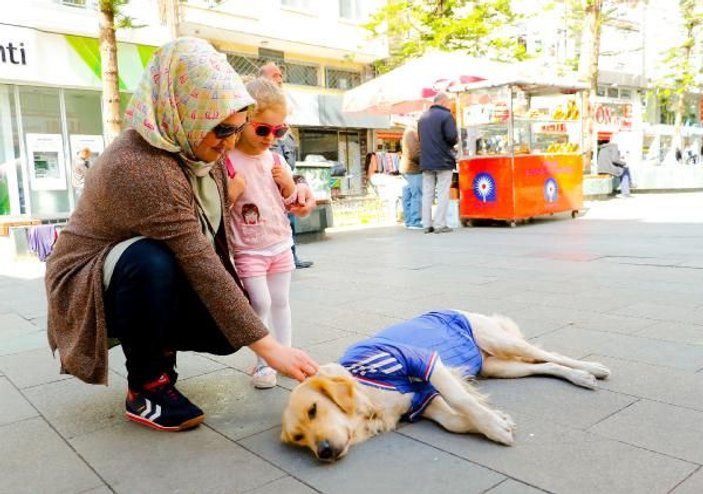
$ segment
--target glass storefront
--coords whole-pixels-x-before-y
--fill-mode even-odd
[[[0,84],[0,215],[14,215],[29,214],[41,218],[58,218],[67,216],[73,208],[80,192],[72,185],[71,162],[85,142],[93,143],[95,155],[102,151],[102,127],[100,91],[64,89],[45,87],[6,85]]]
[[[300,157],[304,162],[311,155],[323,156],[325,160],[343,165],[346,171],[345,180],[342,185],[344,195],[358,195],[362,193],[363,174],[362,169],[362,158],[367,151],[366,130],[346,129],[326,129],[300,128],[298,132],[299,137]]]
[[[11,86],[0,85],[0,215],[19,214],[25,214],[23,197],[24,193],[22,178],[22,170],[20,164],[20,154],[17,127],[17,116],[14,91]]]

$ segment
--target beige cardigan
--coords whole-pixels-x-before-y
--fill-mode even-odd
[[[253,343],[268,334],[266,329],[231,276],[226,271],[211,244],[202,232],[191,187],[175,155],[148,145],[135,130],[126,130],[101,155],[87,176],[85,189],[67,225],[63,230],[47,262],[45,280],[48,304],[48,338],[52,350],[58,349],[63,371],[90,383],[107,384],[108,355],[106,322],[104,312],[102,270],[106,255],[116,243],[140,235],[163,241],[173,252],[185,275],[230,343],[236,348]],[[221,167],[217,166],[212,169],[224,204],[224,178]],[[224,221],[227,237],[231,236],[229,221]]]

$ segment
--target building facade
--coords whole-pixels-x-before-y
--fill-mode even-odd
[[[289,120],[299,144],[298,160],[316,156],[345,165],[348,193],[361,193],[363,158],[374,138],[374,129],[388,128],[387,117],[348,116],[341,112],[342,93],[372,76],[369,63],[388,54],[385,40],[367,41],[361,23],[385,0],[230,0],[222,3],[196,0],[131,0],[123,11],[141,28],[117,31],[121,103],[123,111],[154,49],[176,36],[196,36],[209,40],[243,76],[255,75],[261,65],[272,60],[283,68],[291,109]],[[21,9],[5,9],[0,25],[0,216],[30,215],[39,219],[54,219],[69,216],[81,191],[73,185],[71,165],[79,150],[89,146],[95,156],[104,148],[98,32],[97,0],[27,0]]]
[[[594,131],[594,150],[599,143],[613,136],[632,168],[636,183],[643,189],[670,189],[703,188],[703,166],[691,166],[703,164],[703,100],[699,91],[686,95],[686,105],[680,142],[676,145],[673,110],[659,95],[655,88],[667,84],[671,64],[666,62],[668,50],[683,43],[682,21],[677,3],[634,0],[607,3],[607,19],[602,26],[599,65],[599,83],[595,100]],[[579,48],[571,28],[567,3],[538,1],[530,4],[522,30],[528,51],[544,67],[571,66],[578,59]],[[694,53],[692,63],[700,68],[703,63],[703,53]]]

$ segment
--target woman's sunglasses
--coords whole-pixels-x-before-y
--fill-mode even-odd
[[[255,134],[260,137],[266,137],[272,134],[277,139],[283,138],[288,131],[289,127],[285,124],[274,126],[268,124],[256,122],[251,122],[252,127],[253,126]]]
[[[225,139],[233,135],[237,135],[241,133],[244,129],[248,122],[249,121],[245,121],[242,125],[238,126],[233,126],[225,124],[219,124],[211,130],[218,139]]]

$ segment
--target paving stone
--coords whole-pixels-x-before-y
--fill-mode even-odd
[[[14,336],[17,333],[26,333],[38,331],[38,328],[24,318],[13,312],[4,314],[0,314],[0,337],[3,339]]]
[[[703,373],[699,372],[695,373],[688,371],[612,358],[598,355],[591,355],[591,359],[600,361],[611,369],[612,373],[611,378],[598,382],[602,388],[640,398],[703,411]]]
[[[55,359],[48,347],[31,351],[27,351],[0,357],[0,368],[11,381],[19,388],[25,388],[48,383],[60,380],[69,379],[71,376],[64,374],[60,374],[60,363],[58,359],[58,354]]]
[[[602,389],[590,390],[578,387],[566,381],[550,377],[532,376],[527,378],[498,380],[479,380],[479,389],[489,394],[489,404],[513,416],[519,422],[519,416],[526,415],[547,419],[564,426],[582,429],[587,428],[633,403],[637,399]],[[564,406],[568,402],[568,413],[564,413]]]
[[[35,418],[0,427],[0,442],[2,449],[0,456],[0,491],[13,494],[60,493],[72,494],[85,492],[102,485],[102,481],[70,447],[45,422],[38,418]]]
[[[700,467],[695,473],[685,480],[672,491],[671,490],[671,494],[700,494],[703,490],[703,467]]]
[[[288,494],[310,494],[319,492],[307,486],[303,483],[289,476],[285,477],[274,481],[261,487],[255,489],[247,492],[247,494],[279,494],[283,493]]]
[[[292,476],[321,492],[333,494],[368,492],[395,492],[436,493],[439,485],[442,492],[480,493],[496,485],[505,478],[494,472],[471,463],[462,461],[437,449],[419,443],[395,433],[389,433],[372,439],[351,449],[347,456],[332,464],[321,464],[310,451],[282,444],[277,438],[281,431],[277,428],[240,441],[243,446],[277,465]]]
[[[65,438],[71,438],[85,434],[126,421],[124,414],[124,402],[126,395],[126,381],[116,374],[111,372],[109,376],[109,386],[87,384],[74,378],[33,387],[24,390],[25,396],[41,413],[50,424]]]
[[[592,432],[638,446],[660,452],[665,454],[699,464],[703,464],[703,449],[700,444],[703,437],[703,412],[645,400],[641,400],[591,428]]]
[[[533,418],[525,416],[519,422],[514,446],[508,447],[495,444],[476,434],[462,435],[448,433],[430,421],[422,421],[403,428],[400,433],[437,448],[509,476],[513,479],[550,492],[579,493],[590,494],[598,492],[617,493],[662,493],[667,492],[690,474],[697,466],[686,462],[592,434],[564,427],[544,418]]]
[[[0,336],[2,343],[0,347],[0,356],[16,354],[37,349],[48,349],[46,331],[39,330],[37,331],[16,333],[12,335]]]
[[[680,343],[655,340],[649,338],[594,331],[583,330],[576,328],[565,328],[540,337],[535,340],[544,348],[566,354],[576,355],[578,351],[589,353],[596,353],[608,356],[686,370],[694,371],[703,368],[703,347]]]
[[[280,470],[207,427],[201,426],[195,429],[175,434],[164,433],[136,424],[127,422],[77,437],[70,441],[73,447],[98,473],[116,493],[144,492],[159,493],[187,492],[232,493],[248,492],[285,476]]]
[[[495,487],[486,492],[486,494],[537,494],[544,493],[545,491],[511,479],[507,479]]]
[[[282,412],[288,399],[288,391],[278,387],[258,391],[252,386],[249,376],[231,369],[227,369],[178,383],[178,388],[205,412],[207,425],[232,440],[237,440],[280,425]]]
[[[23,420],[28,418],[37,416],[38,412],[31,405],[13,385],[6,377],[0,377],[0,397],[3,397],[0,401],[0,426]]]
[[[656,340],[660,340],[697,345],[703,345],[703,316],[699,324],[695,324],[664,322],[656,322],[652,325],[637,332],[635,335]]]

